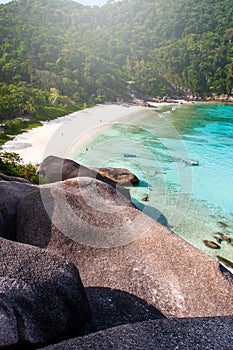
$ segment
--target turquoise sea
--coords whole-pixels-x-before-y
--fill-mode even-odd
[[[130,188],[132,199],[135,204],[147,214],[172,228],[179,235],[189,242],[214,258],[220,256],[233,262],[233,106],[214,103],[195,103],[191,104],[171,104],[155,108],[149,108],[137,113],[133,114],[117,123],[109,124],[102,134],[90,143],[85,145],[72,155],[73,159],[86,166],[105,167],[119,167],[128,169],[137,175],[140,180],[139,186]],[[206,246],[204,240],[212,241],[219,245],[220,249],[213,249]],[[198,160],[199,166],[186,165],[182,160]],[[146,203],[141,200],[146,193],[149,199]],[[125,153],[133,154],[135,157],[124,157]],[[222,239],[217,243],[216,236]]]

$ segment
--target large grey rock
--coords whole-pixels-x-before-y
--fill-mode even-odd
[[[103,169],[99,173],[97,168],[93,168],[91,169],[81,165],[73,160],[60,158],[55,156],[49,156],[44,159],[38,168],[38,173],[44,176],[50,182],[55,182],[77,177],[88,177],[95,178],[101,181],[105,182],[109,184],[125,195],[129,198],[129,191],[120,186],[123,183],[127,183],[131,181],[137,182],[139,180],[125,169],[121,169],[121,171],[115,172],[115,176],[110,168],[104,172]],[[126,172],[128,172],[128,179],[126,179]]]
[[[87,287],[85,289],[92,313],[92,318],[90,322],[81,327],[75,327],[63,333],[58,337],[51,341],[57,343],[65,339],[75,338],[102,330],[121,325],[163,318],[165,317],[154,307],[146,302],[146,301],[126,292],[110,288],[96,287]]]
[[[41,249],[18,243],[13,242],[0,238],[0,315],[0,347],[16,344],[34,344],[44,342],[56,336],[63,331],[72,326],[82,325],[90,320],[90,309],[78,271],[74,265],[57,256],[52,255]]]
[[[167,320],[165,319],[145,322],[117,327],[96,333],[87,336],[69,340],[43,348],[45,350],[72,350],[76,349],[83,350],[158,350],[173,350],[177,349],[188,350],[197,350],[201,349],[212,350],[232,350],[233,316],[228,317],[203,318],[191,319],[173,319]]]
[[[80,177],[82,178],[71,179],[49,185],[44,185],[30,197],[29,201],[36,201],[29,209],[28,205],[24,208],[24,202],[21,202],[18,208],[18,227],[17,240],[24,240],[24,234],[26,234],[32,244],[42,247],[47,247],[50,240],[51,222],[54,228],[59,229],[65,239],[68,237],[79,242],[97,247],[110,247],[129,242],[133,239],[134,230],[131,235],[124,229],[130,220],[130,216],[125,218],[123,216],[124,208],[129,207],[132,211],[134,207],[127,198],[111,186],[101,181],[92,178]],[[29,218],[33,214],[36,231],[33,229],[29,238],[27,229],[32,225],[21,213],[28,209]],[[50,233],[45,235],[44,232]]]
[[[0,211],[0,236],[1,236],[5,235],[3,234],[4,230],[4,218],[2,214],[1,213]]]
[[[108,167],[104,168],[90,168],[93,170],[97,172],[103,176],[109,178],[118,183],[122,185],[127,185],[129,186],[133,184],[137,185],[139,183],[139,179],[136,176],[136,175],[131,172],[127,169],[123,168],[111,168]]]
[[[69,159],[65,159],[54,156],[49,156],[41,162],[38,168],[38,173],[44,176],[51,182],[53,182],[75,177],[82,176],[91,176],[89,177],[103,176],[103,178],[96,177],[101,180],[105,178],[109,178],[115,182],[122,184],[128,184],[133,183],[138,184],[139,180],[135,175],[128,170],[123,168],[89,168],[85,167],[74,161]]]
[[[0,233],[0,236],[10,239],[15,239],[16,231],[16,224],[17,208],[19,203],[21,199],[31,192],[35,191],[38,187],[28,182],[20,181],[21,179],[4,176],[1,175],[0,178],[4,178],[7,180],[0,180],[0,212],[1,216],[0,221],[1,222],[0,227],[2,226],[2,229]]]
[[[2,173],[0,173],[0,180],[9,181],[11,181],[23,183],[32,184],[29,180],[22,178],[12,176],[6,175]]]
[[[139,298],[132,294],[111,288],[95,287],[87,287],[85,289],[92,312],[92,320],[82,327],[72,330],[70,337],[74,337],[95,332],[120,325],[156,319],[165,317],[155,308],[144,300]]]
[[[53,156],[47,156],[41,163],[38,168],[38,174],[45,176],[48,181],[50,182],[54,182],[61,181],[63,180],[80,176],[91,177],[96,178],[97,174],[96,172],[84,166],[82,166],[74,161],[69,159],[64,159],[59,157]]]
[[[18,232],[17,237],[19,241],[43,247],[52,252],[63,256],[74,263],[78,268],[85,287],[93,286],[118,289],[133,294],[138,297],[145,300],[159,310],[167,317],[199,317],[233,315],[233,287],[230,273],[222,272],[218,263],[213,259],[197,249],[125,201],[124,197],[119,197],[111,187],[94,179],[78,178],[42,188],[42,190],[29,195],[21,201],[18,211]]]

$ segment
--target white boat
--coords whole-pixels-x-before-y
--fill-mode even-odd
[[[183,160],[183,163],[187,165],[196,166],[200,165],[199,164],[199,161],[195,160]]]

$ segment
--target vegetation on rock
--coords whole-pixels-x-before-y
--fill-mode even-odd
[[[13,152],[0,152],[0,173],[2,173],[6,175],[17,177],[24,178],[32,182],[37,184],[46,182],[43,176],[37,174],[37,170],[35,166],[30,163],[28,164],[23,164],[22,160],[18,154]]]

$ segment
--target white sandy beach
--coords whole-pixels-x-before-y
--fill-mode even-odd
[[[41,126],[24,133],[17,136],[11,141],[7,142],[3,147],[5,151],[18,153],[21,157],[24,163],[38,164],[46,157],[50,155],[69,158],[73,148],[81,147],[90,140],[102,132],[104,127],[108,127],[112,123],[129,116],[134,113],[139,112],[145,109],[144,107],[134,106],[112,105],[99,105],[92,108],[88,108],[57,119],[49,122],[46,122]]]

